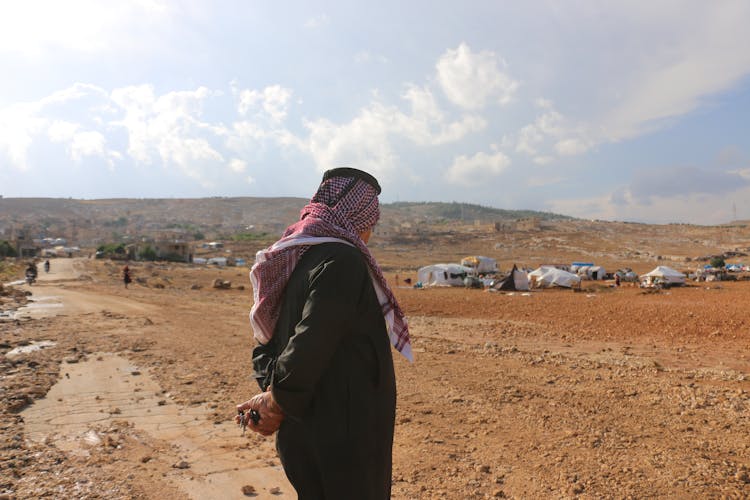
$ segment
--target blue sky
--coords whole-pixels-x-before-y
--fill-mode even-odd
[[[46,1],[4,2],[0,19],[0,161],[0,194],[6,197],[48,196],[81,198],[247,196],[311,196],[324,169],[351,165],[374,173],[384,186],[382,201],[461,201],[503,208],[553,211],[578,217],[649,222],[720,223],[750,218],[750,3],[743,0],[637,2],[554,1],[376,2],[347,1],[307,2],[121,0],[117,3],[88,0]]]

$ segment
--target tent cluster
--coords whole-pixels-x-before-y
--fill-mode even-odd
[[[552,287],[579,288],[582,280],[601,280],[614,278],[617,285],[621,282],[640,282],[640,287],[666,287],[682,285],[686,283],[686,275],[667,266],[659,266],[640,277],[629,268],[621,269],[612,274],[607,274],[602,266],[584,262],[573,262],[571,266],[559,265],[543,265],[534,270],[519,269],[516,265],[506,274],[501,274],[495,259],[482,256],[472,256],[462,259],[461,264],[450,263],[432,264],[418,269],[416,287],[457,286],[484,288],[495,291],[526,291],[532,288],[548,288]]]

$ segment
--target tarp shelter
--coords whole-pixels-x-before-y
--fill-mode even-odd
[[[417,273],[417,280],[424,286],[464,286],[464,278],[469,274],[473,272],[472,268],[467,267],[457,264],[434,264],[420,268]]]
[[[536,287],[548,287],[557,286],[569,288],[580,285],[581,278],[575,274],[552,267],[548,266],[543,266],[528,274],[529,281]]]
[[[648,284],[655,284],[659,282],[670,285],[681,285],[685,283],[686,279],[686,275],[667,266],[657,266],[653,271],[640,276],[642,282],[646,282]]]
[[[588,265],[578,267],[575,273],[582,277],[586,279],[595,280],[601,280],[605,279],[606,270],[602,266]]]
[[[506,291],[529,291],[529,282],[527,274],[525,272],[518,270],[516,265],[514,265],[512,271],[504,279],[500,280],[493,285],[491,289]]]
[[[482,274],[489,273],[494,273],[498,272],[497,263],[495,259],[483,256],[470,256],[462,259],[460,265],[474,269],[476,273]]]

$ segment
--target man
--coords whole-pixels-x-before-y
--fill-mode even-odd
[[[286,474],[301,499],[384,499],[390,497],[393,435],[396,397],[395,377],[389,342],[411,361],[412,357],[406,320],[380,269],[366,245],[379,216],[378,194],[382,190],[374,177],[357,169],[343,168],[327,171],[313,199],[302,211],[300,220],[288,228],[278,242],[257,254],[251,273],[255,301],[250,315],[255,337],[259,342],[253,353],[254,374],[263,392],[238,407],[238,421],[265,435],[277,434],[277,449]],[[250,419],[252,409],[260,418],[257,422]]]

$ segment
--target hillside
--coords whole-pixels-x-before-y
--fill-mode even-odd
[[[467,255],[485,255],[498,259],[502,270],[516,264],[532,267],[546,263],[562,263],[577,260],[593,261],[611,270],[626,266],[645,272],[659,263],[690,268],[714,255],[725,255],[740,261],[750,252],[750,225],[739,222],[718,226],[702,226],[686,224],[653,225],[636,223],[581,220],[562,215],[524,210],[514,211],[461,203],[425,203],[400,202],[382,205],[382,216],[370,245],[384,266],[390,269],[412,269],[431,262],[455,262]],[[0,199],[0,239],[10,239],[13,231],[25,230],[32,238],[63,237],[72,245],[90,248],[105,243],[137,241],[143,238],[173,238],[191,241],[222,240],[232,243],[229,247],[235,256],[251,259],[257,250],[272,242],[286,226],[295,221],[307,200],[300,198],[217,198],[196,199],[120,199],[98,200],[48,199]]]
[[[198,233],[213,239],[241,232],[253,231],[277,234],[297,219],[300,210],[308,200],[301,198],[233,198],[216,197],[196,199],[118,199],[84,200],[40,198],[0,198],[0,235],[12,227],[28,229],[35,236],[64,237],[83,245],[94,244],[103,239],[118,239],[117,235],[148,236],[168,232],[191,236]],[[383,204],[381,225],[385,227],[404,224],[437,224],[478,221],[485,224],[535,217],[541,220],[563,220],[569,217],[541,212],[504,210],[461,203],[401,203]]]

